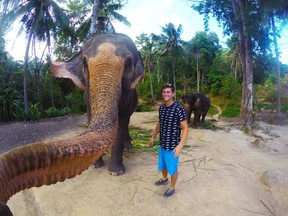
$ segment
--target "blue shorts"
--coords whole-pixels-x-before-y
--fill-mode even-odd
[[[159,146],[158,155],[158,170],[161,171],[165,169],[167,169],[167,171],[170,175],[174,175],[176,173],[178,169],[178,165],[179,157],[174,158],[174,154],[173,150],[163,150],[161,146]]]

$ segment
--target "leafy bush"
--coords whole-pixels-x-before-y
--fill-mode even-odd
[[[40,102],[39,102],[35,104],[31,104],[30,107],[30,116],[31,120],[35,120],[33,121],[40,119],[41,115],[41,113],[39,107]]]
[[[48,109],[44,111],[44,117],[52,118],[55,117],[59,116],[59,112],[57,108],[55,107],[52,107],[48,108]]]
[[[138,104],[135,110],[137,112],[147,112],[152,111],[151,107],[149,105],[145,104]]]
[[[76,87],[72,94],[71,93],[65,97],[68,103],[68,105],[71,109],[70,113],[71,112],[77,114],[83,114],[81,113],[85,112],[85,106],[83,96],[83,91],[81,89],[77,88]]]
[[[234,77],[230,74],[227,75],[223,77],[223,80],[221,80],[221,82],[222,87],[219,90],[219,94],[227,98],[234,99],[240,98],[241,94],[241,86]]]
[[[212,104],[211,105],[208,111],[209,116],[210,115],[214,115],[218,113],[218,110],[216,106]]]
[[[226,108],[225,108],[222,113],[222,116],[225,117],[236,117],[240,115],[240,107],[238,106],[231,106]]]

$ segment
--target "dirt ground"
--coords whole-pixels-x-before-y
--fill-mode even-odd
[[[157,171],[157,152],[140,152],[125,154],[124,162],[126,167],[125,175],[118,176],[111,176],[107,170],[108,157],[105,157],[105,167],[98,169],[91,167],[81,175],[57,184],[21,191],[9,199],[8,204],[15,216],[93,216],[97,215],[106,216],[132,215],[143,216],[169,215],[230,216],[256,216],[260,215],[283,216],[288,215],[288,133],[287,116],[283,121],[275,122],[263,117],[259,116],[256,126],[249,134],[245,133],[238,129],[237,119],[232,120],[218,119],[212,123],[221,128],[214,130],[189,128],[189,134],[186,146],[181,153],[179,167],[179,177],[174,195],[168,199],[162,195],[168,186],[154,186],[154,182],[160,178],[162,174]],[[27,124],[23,123],[16,123],[0,125],[0,152],[2,153],[17,146],[41,140],[54,139],[61,139],[77,135],[85,131],[86,115],[81,116],[71,116],[52,119]],[[157,119],[157,112],[133,113],[130,126],[147,129],[154,129]]]

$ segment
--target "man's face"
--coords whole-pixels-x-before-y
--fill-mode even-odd
[[[174,94],[171,89],[172,88],[166,88],[162,90],[162,97],[165,102],[171,100],[173,100]]]

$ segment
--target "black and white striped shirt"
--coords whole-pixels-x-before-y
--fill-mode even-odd
[[[180,142],[181,130],[180,122],[187,119],[187,117],[184,109],[182,105],[181,105],[176,102],[175,102],[167,108],[165,105],[166,104],[162,104],[159,109],[160,134],[160,144],[163,150],[173,150],[179,143]]]

